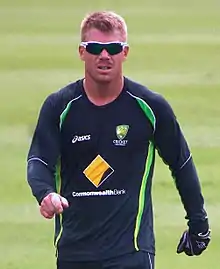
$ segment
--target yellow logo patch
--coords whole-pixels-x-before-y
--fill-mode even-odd
[[[99,155],[97,155],[97,156],[87,167],[83,172],[88,179],[98,188],[114,171],[110,165]]]

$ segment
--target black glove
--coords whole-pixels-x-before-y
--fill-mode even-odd
[[[185,254],[189,256],[200,255],[207,247],[211,239],[210,234],[211,236],[211,232],[209,229],[207,232],[203,233],[193,234],[188,230],[184,232],[181,238],[177,248],[177,252],[178,254],[184,252],[185,252]]]

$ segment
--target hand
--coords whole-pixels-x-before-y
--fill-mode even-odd
[[[42,216],[49,219],[53,218],[55,214],[59,214],[62,213],[65,208],[69,207],[68,201],[63,197],[56,193],[49,193],[42,201],[40,207],[40,212]]]
[[[211,239],[211,235],[210,237],[211,232],[209,229],[208,231],[204,233],[192,234],[188,231],[185,231],[182,236],[180,240],[179,244],[177,248],[177,252],[178,254],[184,252],[185,252],[185,254],[189,256],[200,255],[207,247]]]

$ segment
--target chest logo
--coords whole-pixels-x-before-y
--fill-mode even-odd
[[[127,134],[129,129],[129,125],[118,125],[116,128],[116,132],[117,138],[121,140],[125,138]]]
[[[127,134],[129,129],[129,125],[119,125],[117,126],[116,127],[116,135],[118,139],[113,140],[114,145],[119,146],[126,146],[126,145],[128,141],[129,140],[124,140],[124,138],[125,138]]]
[[[91,139],[91,135],[89,134],[87,135],[83,135],[81,136],[75,135],[72,140],[72,143],[80,142],[85,141],[87,141]]]
[[[85,175],[94,186],[98,188],[114,171],[112,167],[99,155],[97,155],[97,156],[87,167],[83,172]]]

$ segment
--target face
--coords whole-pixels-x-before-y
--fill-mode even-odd
[[[99,55],[95,55],[86,51],[85,47],[81,46],[79,48],[79,54],[81,59],[85,64],[85,76],[97,82],[102,83],[110,82],[122,76],[122,66],[128,54],[128,47],[124,47],[120,53],[113,55],[109,54],[107,50],[102,50]],[[102,43],[111,42],[122,42],[124,41],[121,36],[119,32],[104,33],[96,29],[92,29],[87,32],[86,39],[87,42],[91,41],[104,42]]]

